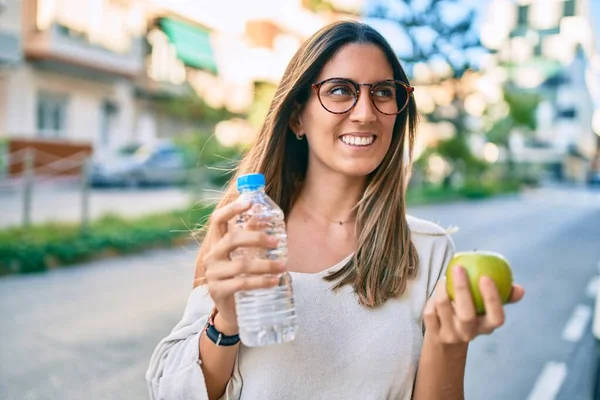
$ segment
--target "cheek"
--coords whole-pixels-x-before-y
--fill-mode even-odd
[[[305,115],[302,122],[306,134],[310,137],[311,141],[320,142],[330,140],[335,137],[339,126],[344,120],[343,116],[332,114],[323,109],[317,99],[316,104],[308,104]]]
[[[392,140],[392,139],[395,122],[395,117],[393,118],[386,119],[382,121],[381,122],[382,127],[381,125],[382,132],[384,132],[383,137],[383,139],[388,147]]]

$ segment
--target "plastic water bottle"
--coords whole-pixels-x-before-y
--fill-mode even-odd
[[[244,345],[251,347],[264,346],[292,341],[295,337],[297,329],[297,319],[293,296],[291,277],[289,273],[285,272],[279,275],[279,284],[271,288],[237,292],[235,296],[236,308],[240,339]],[[238,215],[235,223],[238,228],[246,229],[261,230],[278,238],[278,246],[272,249],[254,248],[239,248],[231,253],[231,258],[257,258],[271,260],[277,260],[287,263],[287,237],[283,211],[278,206],[265,192],[265,177],[261,174],[249,174],[238,177],[237,182],[237,189],[241,198],[245,198],[251,202],[251,208],[247,211]]]

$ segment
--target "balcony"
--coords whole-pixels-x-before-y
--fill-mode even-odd
[[[144,47],[143,36],[145,32],[145,22],[142,9],[129,2],[111,2],[84,0],[22,0],[22,36],[24,55],[28,60],[37,61],[48,66],[62,68],[66,66],[71,70],[87,73],[99,72],[104,76],[119,76],[131,78],[142,72],[144,67]]]
[[[26,37],[24,45],[25,55],[29,60],[57,62],[61,64],[65,64],[100,72],[131,78],[136,76],[144,70],[144,44],[142,38],[132,38],[128,49],[123,52],[116,52],[90,43],[83,35],[79,35],[65,27],[55,23],[45,30],[31,33]]]

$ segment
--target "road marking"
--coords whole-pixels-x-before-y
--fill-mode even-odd
[[[578,342],[581,338],[585,332],[585,328],[586,328],[592,314],[592,310],[590,306],[586,305],[577,305],[570,319],[564,329],[562,333],[562,338],[567,341],[572,342]]]
[[[535,384],[531,392],[527,398],[527,400],[554,400],[558,394],[564,380],[567,374],[567,368],[565,364],[551,361],[546,363]]]
[[[595,298],[597,294],[598,290],[598,286],[600,283],[600,276],[594,276],[588,283],[586,287],[586,293],[587,297],[591,298]]]

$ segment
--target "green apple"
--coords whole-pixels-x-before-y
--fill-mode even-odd
[[[463,267],[468,277],[471,294],[476,308],[477,314],[485,314],[485,309],[483,299],[479,287],[479,282],[481,277],[486,276],[492,279],[495,283],[500,295],[503,304],[507,303],[511,296],[513,280],[511,268],[508,261],[501,255],[494,252],[476,250],[456,253],[450,261],[446,273],[446,285],[450,298],[454,301],[453,269],[456,265]]]

